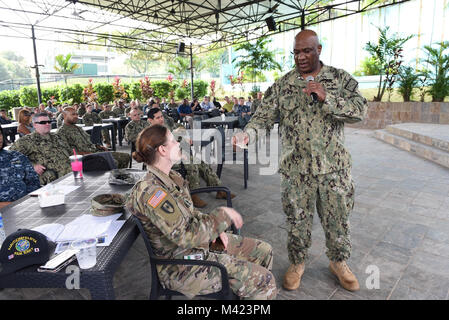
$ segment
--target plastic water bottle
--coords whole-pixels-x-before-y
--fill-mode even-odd
[[[223,114],[225,113],[221,114],[221,120],[224,121],[226,120],[225,114]]]
[[[0,212],[0,249],[2,244],[6,238],[6,235],[4,226],[2,216]]]

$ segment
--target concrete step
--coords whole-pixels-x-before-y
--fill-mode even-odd
[[[396,135],[384,129],[374,131],[374,136],[378,139],[388,143],[403,150],[407,151],[416,155],[420,157],[436,163],[445,167],[449,168],[449,152],[444,151],[435,147],[410,139],[406,138],[402,136]]]
[[[406,138],[407,139],[436,148],[449,153],[449,139],[446,138],[449,132],[449,125],[435,125],[429,124],[407,123],[403,123],[405,124],[390,125],[385,128],[389,133]]]

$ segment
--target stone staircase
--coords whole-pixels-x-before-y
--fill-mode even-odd
[[[401,149],[405,150],[428,160],[449,168],[449,125],[437,124],[415,123],[401,123],[403,124],[390,125],[385,128],[374,132],[374,136],[378,139],[393,145]]]

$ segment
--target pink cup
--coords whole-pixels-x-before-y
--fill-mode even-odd
[[[83,179],[83,173],[82,160],[82,156],[78,155],[76,156],[70,156],[71,165],[73,174],[74,174],[74,179]]]

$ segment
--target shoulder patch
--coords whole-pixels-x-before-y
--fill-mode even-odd
[[[346,82],[346,83],[344,87],[347,90],[351,92],[354,92],[358,86],[358,82],[355,80],[351,78]]]
[[[148,204],[149,205],[155,209],[157,207],[158,207],[161,202],[166,198],[167,194],[166,192],[159,188],[157,189],[156,189],[152,196],[151,196],[147,202]]]

